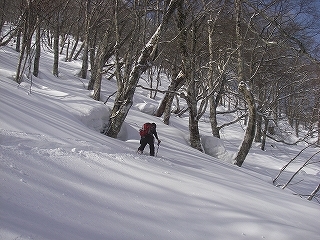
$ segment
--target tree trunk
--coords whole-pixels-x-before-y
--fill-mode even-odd
[[[263,151],[265,150],[266,140],[268,128],[269,122],[270,121],[269,118],[265,117],[264,122],[264,126],[262,138],[261,143],[261,150]]]
[[[0,12],[0,32],[2,32],[2,29],[4,25],[5,21],[4,18],[5,20],[5,15],[6,9],[5,9],[7,2],[6,4],[6,0],[3,0],[2,3],[1,8],[2,10]]]
[[[15,50],[16,52],[20,52],[21,50],[21,30],[18,30],[17,32],[16,41],[16,45]]]
[[[15,48],[16,52],[20,52],[21,50],[21,39],[22,35],[21,37],[21,31],[19,26],[18,29],[16,39],[16,46]],[[23,3],[21,0],[20,5],[20,12],[21,16],[23,14],[22,11],[23,7],[22,3]]]
[[[243,141],[235,159],[235,164],[240,167],[241,167],[250,149],[255,136],[256,120],[256,111],[254,98],[252,93],[248,87],[244,82],[240,82],[239,87],[239,91],[242,92],[248,105],[249,115],[248,123]]]
[[[23,14],[24,15],[23,32],[22,42],[21,51],[20,50],[20,41],[19,42],[19,47],[20,55],[16,73],[15,80],[19,85],[22,81],[22,77],[27,59],[30,54],[31,39],[33,32],[31,29],[31,24],[32,26],[31,19],[31,10],[30,3],[28,3]],[[19,36],[19,41],[20,39],[20,37]]]
[[[68,38],[67,42],[66,55],[65,53],[66,58],[65,56],[65,62],[68,62],[69,56],[70,42],[70,38]]]
[[[33,74],[36,77],[38,77],[39,73],[40,55],[41,55],[41,34],[40,21],[38,16],[37,23],[36,36],[36,40],[35,45],[36,45],[34,61]]]
[[[77,52],[73,58],[73,60],[77,60],[85,45],[85,43],[83,42],[80,47],[80,48]]]
[[[82,66],[81,70],[80,75],[81,78],[86,79],[87,75],[88,66],[89,46],[89,29],[90,25],[89,21],[90,15],[90,8],[91,0],[86,0],[86,7],[85,24],[86,22],[85,29],[85,36],[83,53],[82,60]]]
[[[318,140],[317,143],[319,147],[320,145],[320,103],[319,101],[318,110]]]
[[[163,123],[167,125],[169,125],[169,122],[171,114],[171,111],[174,95],[173,91],[174,92],[180,89],[184,83],[185,81],[185,77],[183,73],[181,72],[180,72],[171,83],[168,89],[169,92],[166,93],[164,98],[161,103],[160,106],[157,111],[157,116],[161,116],[163,111]],[[176,74],[172,75],[175,76]]]
[[[242,13],[241,6],[242,0],[235,0],[236,16],[236,32],[238,52],[238,60],[237,58],[238,64],[238,79],[239,83],[238,87],[239,91],[243,93],[245,101],[248,106],[249,116],[248,122],[243,141],[237,154],[234,162],[237,166],[241,167],[251,147],[252,143],[254,139],[256,126],[256,110],[254,98],[251,90],[244,81],[244,57],[242,52],[243,46],[243,40],[241,34],[241,17]]]
[[[71,62],[74,54],[78,45],[79,39],[79,33],[78,33],[75,39],[75,42],[69,55],[68,60],[70,62]]]
[[[262,131],[263,118],[261,114],[257,114],[256,130],[255,138],[255,142],[259,143],[260,142],[262,141],[262,133],[263,129]],[[259,107],[258,108],[259,110]]]
[[[102,76],[102,72],[105,61],[104,61],[106,53],[105,50],[105,45],[102,43],[101,43],[98,48],[94,63],[91,69],[91,76],[90,81],[88,85],[88,90],[94,90],[94,93],[92,97],[93,99],[98,101],[100,100],[101,84]],[[103,42],[106,43],[107,43],[108,38],[109,37],[105,34],[103,38]]]
[[[88,90],[94,90],[94,93],[92,97],[95,100],[99,101],[100,99],[101,86],[102,74],[103,63],[104,53],[100,46],[97,52],[97,56],[96,56],[94,64],[91,69],[91,76],[90,81],[88,85]]]
[[[22,49],[20,52],[20,53],[17,69],[15,79],[15,80],[19,85],[22,81],[22,76],[23,68],[22,66],[25,55],[25,51],[26,47],[25,44],[25,40],[23,40]]]
[[[178,29],[180,32],[178,40],[181,54],[183,74],[184,74],[186,91],[187,96],[181,95],[186,101],[188,106],[189,116],[189,122],[190,146],[200,151],[204,151],[202,149],[199,129],[198,124],[198,115],[196,89],[195,81],[194,76],[194,57],[196,42],[196,34],[195,21],[192,22],[191,41],[191,46],[190,55],[187,46],[187,38],[188,32],[186,29],[186,17],[187,13],[183,5],[183,1],[181,1],[178,6],[177,15],[178,13],[178,19],[177,21]]]
[[[57,17],[57,19],[56,28],[54,32],[53,49],[54,54],[53,71],[53,75],[57,77],[59,76],[59,37],[60,33],[59,21],[59,17]]]
[[[88,65],[88,58],[89,60],[88,55],[89,57],[88,53],[88,49],[89,49],[87,41],[85,39],[84,45],[82,59],[82,66],[81,70],[80,75],[81,78],[86,79],[87,75]]]
[[[166,97],[165,101],[162,102],[166,104],[164,106],[163,119],[163,123],[167,125],[169,125],[171,113],[172,104],[173,102],[174,94],[170,93],[167,93],[165,97]]]
[[[214,59],[214,50],[213,39],[214,27],[215,21],[213,21],[210,16],[210,20],[208,20],[208,39],[209,45],[208,43],[209,53],[209,62],[208,77],[208,81],[209,91],[211,94],[209,98],[209,109],[210,107],[209,113],[209,117],[212,131],[212,135],[218,138],[220,138],[219,130],[217,125],[218,125],[216,113],[217,104],[213,93],[215,91],[213,82],[214,74],[214,67],[213,63]]]
[[[173,97],[173,92],[179,90],[184,83],[185,79],[184,74],[181,72],[178,74],[174,72],[173,72],[172,76],[172,80],[168,88],[168,92],[166,93],[159,106],[157,110],[155,115],[158,117],[160,117],[166,112],[166,114],[170,114]],[[169,113],[168,110],[167,111],[165,110],[171,108],[170,109]]]
[[[189,114],[189,123],[190,141],[190,146],[200,151],[203,151],[200,138],[199,126],[198,125],[199,122],[197,114],[197,103],[194,98],[193,100],[188,100]]]
[[[90,63],[91,69],[92,71],[92,67],[94,64],[95,59],[96,55],[97,39],[97,32],[96,30],[94,36],[90,41],[90,51],[89,49],[90,57]]]

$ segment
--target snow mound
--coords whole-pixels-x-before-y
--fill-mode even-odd
[[[141,112],[152,115],[154,114],[156,110],[156,106],[154,104],[150,103],[139,103],[134,106],[139,109]]]
[[[106,122],[108,121],[110,113],[110,109],[104,105],[99,103],[99,102],[89,104],[87,103],[75,103],[72,107],[72,111],[73,115],[77,118],[86,126],[90,129],[93,130],[100,132],[100,131]]]
[[[220,139],[212,136],[202,136],[201,139],[202,143],[205,153],[213,157],[226,161],[231,162],[232,156],[232,154],[228,153],[225,148],[224,145],[223,140]]]

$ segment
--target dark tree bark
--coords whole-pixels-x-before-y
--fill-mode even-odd
[[[235,0],[236,20],[236,35],[237,39],[238,57],[237,61],[238,61],[237,69],[238,73],[238,79],[239,83],[238,88],[240,92],[244,95],[244,98],[248,107],[249,117],[243,141],[237,154],[234,161],[235,165],[241,167],[252,145],[254,139],[256,126],[256,110],[255,101],[251,90],[244,81],[244,57],[242,52],[243,50],[243,41],[241,31],[241,20],[242,10],[241,8],[242,0]]]
[[[235,164],[240,167],[241,167],[252,145],[253,140],[254,140],[256,125],[256,112],[255,103],[253,95],[251,91],[245,83],[246,82],[240,82],[238,87],[240,92],[244,95],[247,105],[248,103],[249,117],[248,122],[243,141],[235,159]]]
[[[171,91],[173,92],[168,92],[166,93],[164,98],[163,101],[160,106],[161,108],[157,109],[160,110],[164,105],[163,120],[164,124],[169,125],[169,121],[170,119],[172,106],[174,95],[176,93],[172,93],[180,89],[183,85],[185,81],[185,78],[182,72],[180,72],[176,78],[172,87],[172,85],[171,84],[167,91]]]
[[[86,79],[87,75],[88,66],[89,52],[89,40],[90,30],[89,32],[90,24],[90,10],[91,0],[86,0],[86,11],[85,30],[85,36],[83,52],[82,61],[82,66],[81,70],[80,75],[81,78]]]
[[[71,62],[75,52],[78,45],[79,39],[79,31],[78,34],[76,36],[74,44],[68,58],[68,61]]]
[[[3,0],[2,2],[1,9],[3,10],[0,10],[0,32],[2,32],[2,29],[4,25],[5,21],[4,18],[5,20],[5,14],[6,0]]]
[[[25,7],[22,17],[24,19],[23,28],[23,36],[22,43],[19,60],[16,73],[15,80],[19,85],[22,81],[22,77],[27,59],[30,55],[31,43],[32,36],[34,32],[35,19],[33,18],[32,13],[31,11],[32,7],[30,2],[29,1]]]
[[[92,98],[98,101],[100,100],[101,84],[103,67],[108,59],[111,57],[114,51],[110,47],[109,49],[108,44],[110,36],[110,32],[108,30],[104,35],[101,43],[99,45],[98,43],[98,48],[94,63],[91,69],[91,77],[88,86],[88,90],[94,90],[94,94],[93,94]]]
[[[54,54],[53,71],[53,75],[57,77],[59,77],[59,40],[60,32],[59,13],[57,13],[56,23],[54,32],[53,49]]]
[[[175,92],[180,89],[183,84],[185,79],[183,74],[182,71],[179,73],[177,73],[175,67],[174,67],[172,71],[172,79],[165,95],[160,103],[160,104],[155,114],[155,116],[160,117],[164,114],[166,108],[170,108],[171,110],[172,100],[174,95],[174,91]]]
[[[199,120],[197,104],[197,95],[196,86],[194,74],[195,74],[194,65],[194,60],[196,41],[196,31],[195,22],[193,21],[191,25],[191,43],[190,50],[191,54],[189,54],[187,43],[187,36],[188,32],[185,25],[186,23],[186,18],[187,10],[183,8],[183,1],[179,3],[177,12],[178,18],[178,28],[180,32],[178,40],[182,62],[182,69],[185,79],[186,94],[180,94],[186,101],[188,106],[189,118],[189,131],[190,135],[189,138],[191,147],[192,147],[200,151],[203,151],[201,143],[199,128],[198,124]]]
[[[36,36],[36,40],[35,45],[36,45],[34,61],[33,74],[36,77],[38,77],[39,71],[40,58],[41,52],[41,34],[40,21],[38,16],[37,23]]]

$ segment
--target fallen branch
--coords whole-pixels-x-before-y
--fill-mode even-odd
[[[320,189],[320,183],[317,187],[311,194],[307,199],[307,200],[311,201],[313,198],[317,193]]]

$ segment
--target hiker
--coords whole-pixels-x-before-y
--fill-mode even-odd
[[[140,131],[140,137],[141,135],[140,143],[140,147],[139,147],[137,152],[140,154],[142,154],[144,149],[147,144],[149,144],[150,152],[150,156],[154,156],[155,155],[154,138],[155,137],[158,141],[158,145],[159,145],[161,141],[159,140],[156,129],[156,124],[154,123],[145,123]]]

